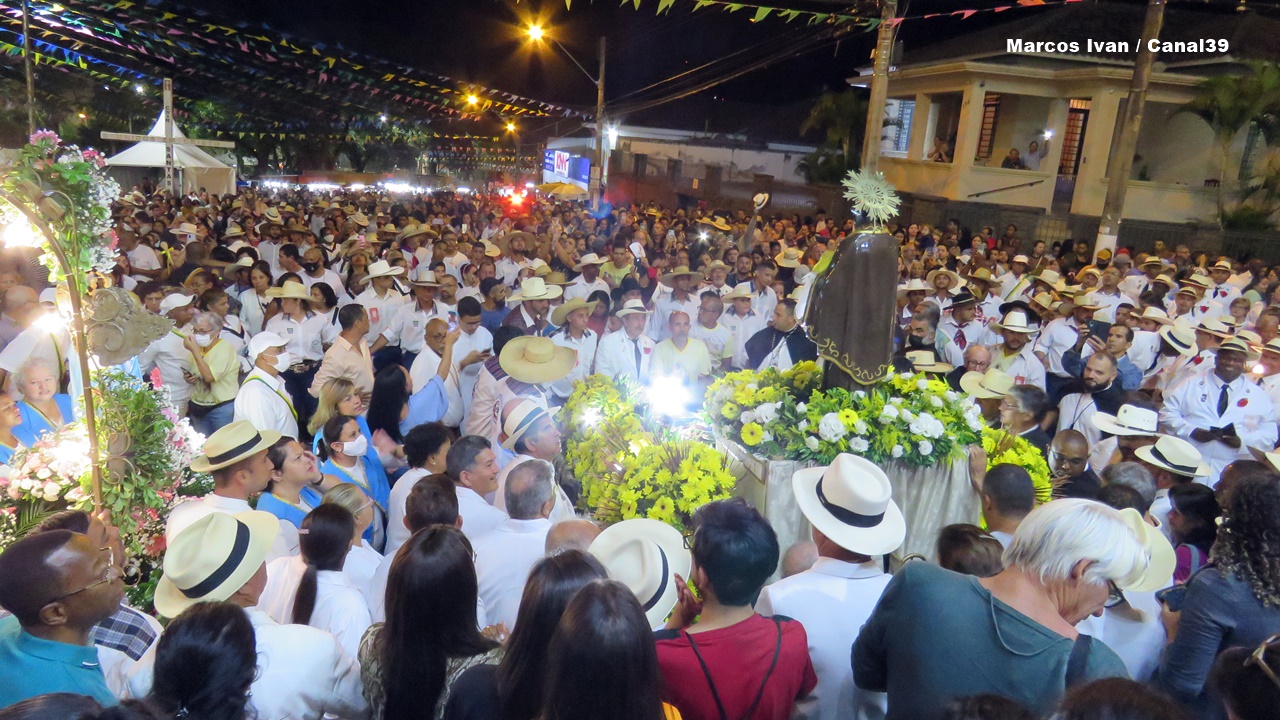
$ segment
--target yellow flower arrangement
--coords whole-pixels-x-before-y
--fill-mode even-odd
[[[743,443],[750,447],[758,446],[763,439],[763,428],[757,422],[748,422],[742,425],[741,436]]]
[[[714,382],[708,389],[704,408],[707,421],[723,435],[750,448],[756,456],[779,458],[785,456],[791,430],[801,419],[796,403],[807,398],[821,384],[822,374],[816,362],[804,361],[785,371],[770,368],[759,372],[748,370],[729,373]]]
[[[1038,505],[1051,501],[1054,488],[1051,479],[1051,473],[1043,454],[1037,448],[1024,438],[1012,435],[1002,430],[986,427],[982,433],[982,443],[987,456],[987,469],[999,464],[1013,464],[1023,468],[1031,475],[1036,491]]]

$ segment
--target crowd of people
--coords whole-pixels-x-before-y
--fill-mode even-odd
[[[122,569],[130,560],[109,518],[72,510],[52,514],[0,556],[0,718],[446,718],[462,720],[891,718],[1274,718],[1280,699],[1280,454],[1275,453],[1280,382],[1280,281],[1262,262],[1193,256],[1186,247],[1092,252],[1087,244],[1023,242],[1016,229],[893,226],[900,247],[896,366],[938,375],[978,400],[988,421],[1040,448],[1054,473],[1056,500],[1040,505],[1026,468],[999,464],[974,477],[985,525],[948,525],[937,538],[937,562],[896,557],[906,526],[883,470],[852,454],[792,477],[796,503],[812,528],[812,541],[781,548],[768,520],[741,499],[702,506],[686,534],[657,520],[630,519],[602,529],[581,511],[579,482],[566,465],[555,410],[587,375],[682,382],[696,398],[712,378],[730,369],[786,368],[819,355],[802,325],[816,266],[855,228],[832,217],[633,205],[593,214],[577,203],[514,195],[315,193],[298,188],[223,196],[128,193],[117,203],[118,265],[111,280],[173,326],[123,368],[158,377],[178,411],[208,438],[190,469],[213,476],[212,493],[180,503],[169,513],[154,617],[123,603]],[[66,387],[70,337],[54,322],[56,296],[35,256],[9,253],[0,261],[0,462],[76,418]]]

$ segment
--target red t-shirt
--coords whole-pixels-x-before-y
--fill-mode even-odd
[[[757,614],[746,620],[729,627],[693,634],[693,641],[706,665],[729,720],[743,720],[760,690],[774,658],[779,630],[773,620]],[[679,710],[685,720],[721,720],[711,688],[685,631],[663,630],[655,634],[658,658],[665,682],[665,699]],[[758,706],[749,720],[789,720],[795,701],[808,695],[816,687],[817,679],[809,655],[805,630],[799,622],[778,616],[782,635],[781,649]]]

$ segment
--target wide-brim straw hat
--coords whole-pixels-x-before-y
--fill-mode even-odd
[[[367,275],[359,280],[362,285],[376,278],[381,277],[398,276],[404,274],[405,270],[403,267],[393,266],[385,260],[379,260],[372,263],[367,266]]]
[[[829,466],[804,469],[793,473],[792,485],[798,507],[814,527],[838,546],[855,553],[872,556],[885,555],[899,548],[905,537],[905,519],[892,497],[892,487],[883,470],[864,458],[841,452]]]
[[[306,286],[299,282],[293,281],[287,281],[281,286],[268,289],[266,293],[266,297],[281,299],[293,299],[310,302],[312,298]]]
[[[1116,585],[1122,589],[1133,592],[1153,592],[1169,585],[1177,564],[1176,553],[1162,529],[1147,523],[1142,514],[1133,508],[1126,508],[1119,511],[1122,518],[1138,538],[1149,556],[1149,562],[1145,570],[1125,578],[1116,578]]]
[[[803,256],[800,250],[793,248],[787,248],[774,257],[774,261],[779,267],[794,268],[798,267],[801,263]]]
[[[202,454],[193,459],[190,468],[196,472],[211,472],[234,464],[272,446],[282,435],[274,430],[259,431],[249,421],[241,420],[229,424],[221,428],[208,437],[203,446]]]
[[[1072,302],[1074,307],[1088,310],[1094,312],[1103,309],[1104,305],[1097,302],[1096,296],[1092,293],[1087,293],[1073,297]]]
[[[268,208],[264,213],[263,217],[267,224],[278,225],[283,225],[284,223],[279,211],[274,208]]]
[[[1134,452],[1137,457],[1147,463],[1183,477],[1207,477],[1213,470],[1204,462],[1200,453],[1190,442],[1173,436],[1161,435],[1155,444],[1138,448]]]
[[[528,300],[549,300],[561,297],[564,289],[555,285],[548,285],[542,277],[531,277],[522,281],[520,289],[509,297],[509,302],[522,302]]]
[[[438,234],[427,226],[423,225],[407,227],[400,233],[400,239],[404,240],[423,235],[427,235],[433,237],[438,237]]]
[[[563,303],[552,310],[550,318],[551,324],[557,327],[561,327],[565,325],[568,315],[573,312],[580,309],[587,309],[593,314],[599,302],[595,301],[589,301],[579,298],[577,298]]]
[[[357,225],[363,227],[367,227],[370,223],[369,219],[364,213],[356,212],[351,216],[350,220]]]
[[[961,279],[959,275],[953,271],[945,268],[935,268],[926,275],[925,281],[933,290],[936,277],[941,274],[948,276],[951,280],[951,289],[959,288]]]
[[[245,234],[244,230],[239,225],[231,224],[227,228],[223,235],[223,238],[228,238],[243,237]]]
[[[989,285],[995,283],[996,279],[987,268],[977,268],[974,272],[965,274],[964,277],[971,282],[976,281]]]
[[[701,283],[704,278],[703,274],[699,272],[691,270],[688,266],[680,266],[660,277],[660,282],[670,287],[674,278],[682,276],[689,276],[692,278],[691,283],[696,284]]]
[[[1120,407],[1115,415],[1102,412],[1095,412],[1091,417],[1092,424],[1100,431],[1117,436],[1154,436],[1159,434],[1158,426],[1159,418],[1156,411],[1125,404]]]
[[[537,242],[537,238],[530,233],[523,231],[514,231],[506,234],[497,239],[497,243],[501,250],[506,251],[509,246],[510,241],[518,237],[524,240],[526,244],[526,248]]]
[[[1213,317],[1202,317],[1194,329],[1197,331],[1225,339],[1231,337],[1231,331],[1223,322]]]
[[[174,618],[194,604],[205,601],[226,601],[242,588],[262,567],[279,531],[279,518],[268,512],[251,510],[235,514],[215,512],[201,518],[177,534],[171,541],[165,553],[163,565],[164,571],[157,584],[153,602],[160,616]]]
[[[589,551],[607,570],[610,578],[628,587],[639,601],[651,628],[661,626],[678,602],[678,583],[676,575],[688,578],[692,564],[690,552],[684,547],[684,540],[679,530],[662,522],[647,518],[634,518],[617,523],[605,529],[590,545]]]
[[[905,355],[906,360],[910,363],[914,371],[925,373],[949,373],[955,368],[951,364],[939,362],[934,350],[920,350],[908,351]]]
[[[506,437],[502,442],[502,447],[508,450],[513,450],[516,443],[524,437],[541,419],[550,419],[551,416],[547,409],[535,401],[527,399],[519,402],[513,410],[503,419],[502,430]]]
[[[1034,280],[1045,283],[1056,289],[1062,281],[1061,276],[1056,271],[1047,269],[1042,271],[1033,277]]]
[[[1192,285],[1206,290],[1210,285],[1210,280],[1205,276],[1194,273],[1192,273],[1181,281],[1183,285]]]
[[[643,300],[635,299],[625,301],[622,307],[615,311],[615,316],[621,318],[629,315],[638,314],[648,314],[651,312],[644,307]]]
[[[913,278],[904,283],[897,286],[897,296],[902,297],[911,292],[923,292],[928,293],[932,288],[919,278]]]
[[[1018,333],[1029,334],[1036,332],[1036,328],[1031,326],[1026,312],[1022,310],[1011,310],[1005,314],[999,322],[992,321],[988,326],[997,332],[1007,330]]]
[[[1138,318],[1152,321],[1160,325],[1169,325],[1172,321],[1164,310],[1152,306],[1148,306],[1137,316]]]
[[[409,282],[413,285],[423,287],[439,287],[440,283],[436,273],[423,265],[410,275]]]
[[[1014,378],[1006,373],[996,368],[989,368],[984,374],[974,371],[968,372],[960,378],[960,385],[962,390],[975,398],[986,399],[996,399],[1005,397],[1015,384]]]
[[[1193,329],[1185,324],[1174,322],[1160,328],[1158,332],[1161,339],[1173,346],[1183,356],[1195,355],[1198,351]]]
[[[738,299],[752,299],[752,292],[745,282],[742,282],[732,288],[729,293],[722,296],[722,300],[729,302]]]
[[[581,272],[585,266],[592,265],[602,265],[609,261],[607,258],[602,258],[594,253],[587,253],[581,257],[577,263],[571,268],[576,272]]]
[[[504,346],[499,357],[500,368],[519,382],[531,384],[543,384],[553,382],[567,376],[577,364],[577,351],[557,345],[549,338],[540,336],[522,336],[513,339]]]

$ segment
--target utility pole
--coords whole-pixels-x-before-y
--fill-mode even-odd
[[[596,156],[590,176],[590,191],[593,211],[599,211],[602,204],[604,164],[605,157],[604,96],[606,59],[606,38],[602,35],[599,39],[599,72],[596,80],[597,92],[596,117]]]
[[[28,136],[34,134],[36,129],[32,46],[29,21],[30,9],[29,0],[22,0],[22,21],[24,66],[26,86],[26,98],[28,125]]]
[[[1107,165],[1108,186],[1094,250],[1095,263],[1099,251],[1105,248],[1114,252],[1122,219],[1122,213],[1152,71],[1155,53],[1151,48],[1151,41],[1158,40],[1167,0],[1149,0],[1141,42],[1136,60],[1124,115],[1120,127],[1120,133],[1113,143]]]
[[[888,71],[891,60],[897,4],[897,0],[884,0],[882,7],[882,17],[878,32],[877,44],[870,87],[870,95],[864,134],[861,168],[865,173],[873,173],[877,171],[880,157],[880,147],[887,95]]]

